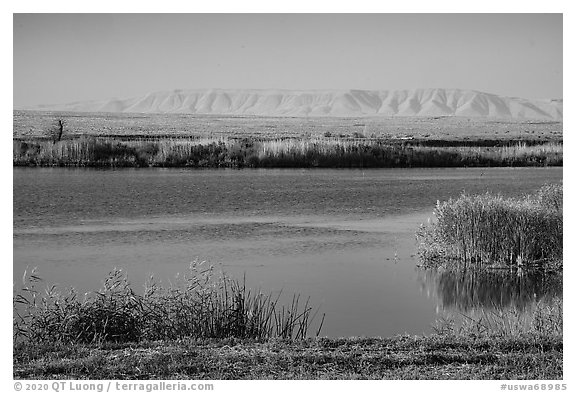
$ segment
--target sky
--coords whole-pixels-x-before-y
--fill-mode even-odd
[[[13,14],[13,94],[14,108],[98,99],[135,97],[153,91],[202,88],[323,90],[340,89],[386,90],[424,88],[451,88],[470,89],[507,96],[530,98],[563,98],[562,14]]]

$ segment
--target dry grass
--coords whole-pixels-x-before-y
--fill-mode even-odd
[[[313,338],[299,341],[270,339],[262,341],[229,339],[221,340],[192,340],[145,342],[138,344],[109,344],[99,345],[87,344],[16,347],[14,354],[14,378],[19,379],[192,379],[196,380],[245,379],[427,379],[480,379],[497,380],[502,379],[557,380],[563,377],[563,347],[561,337],[526,335],[515,337],[448,335],[434,335],[427,337],[401,336],[390,338]]]

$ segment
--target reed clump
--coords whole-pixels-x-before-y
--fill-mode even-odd
[[[223,274],[215,275],[213,268],[195,261],[186,274],[179,275],[169,288],[162,286],[151,277],[146,283],[142,293],[136,293],[132,288],[125,273],[120,270],[113,270],[104,281],[101,290],[80,296],[73,288],[61,293],[55,286],[46,288],[42,293],[38,287],[42,281],[34,271],[25,276],[23,287],[14,296],[14,343],[76,343],[139,342],[145,340],[163,340],[219,338],[263,339],[271,338],[303,339],[309,336],[309,330],[318,310],[313,310],[308,300],[302,301],[297,294],[285,306],[280,303],[281,293],[264,295],[246,288],[245,281],[230,278]],[[316,330],[317,336],[320,332],[324,320],[323,316]]]
[[[422,146],[377,139],[353,138],[309,138],[268,140],[221,138],[177,138],[124,140],[111,138],[82,137],[54,142],[47,140],[13,140],[13,166],[79,166],[102,167],[152,167],[267,168],[276,167],[299,168],[377,168],[400,167],[529,166],[562,166],[562,143],[547,143],[539,145],[529,145],[525,143],[496,147],[470,146]]]
[[[462,194],[459,198],[437,203],[434,212],[434,219],[427,225],[423,225],[417,233],[419,244],[419,255],[425,267],[444,266],[491,268],[496,266],[522,269],[539,268],[554,270],[562,270],[563,233],[562,184],[544,186],[534,194],[519,198],[506,198],[488,193],[483,195],[472,195]]]

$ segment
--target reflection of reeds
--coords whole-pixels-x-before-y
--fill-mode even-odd
[[[445,317],[437,321],[433,327],[437,334],[449,335],[517,337],[529,333],[542,337],[563,336],[563,302],[561,298],[554,298],[550,300],[541,300],[532,303],[531,308],[522,310],[515,307],[498,307],[489,309],[483,308],[470,310],[455,317]]]
[[[299,296],[295,294],[287,306],[279,305],[280,293],[276,296],[253,292],[246,288],[245,282],[231,279],[223,275],[216,278],[211,267],[205,269],[201,263],[192,263],[190,273],[177,278],[171,287],[163,287],[151,279],[146,283],[144,293],[139,295],[133,291],[125,274],[118,270],[113,271],[106,279],[100,291],[80,297],[73,289],[61,294],[52,286],[42,295],[35,286],[40,279],[33,272],[28,276],[23,288],[14,297],[14,339],[18,342],[136,342],[144,340],[177,339],[186,337],[197,338],[246,338],[261,339],[273,337],[292,339],[305,339],[315,314],[308,300],[302,302]],[[323,317],[315,334],[318,335],[322,327]]]
[[[535,166],[562,165],[562,143],[549,143],[532,146],[521,144],[499,147],[437,147],[412,145],[388,142],[384,140],[317,138],[287,139],[262,141],[247,139],[242,140],[219,138],[188,139],[124,140],[109,138],[83,137],[55,142],[39,140],[13,141],[13,165],[52,166],[140,167],[156,166],[162,167],[283,167],[365,168],[376,167],[448,167],[471,166]]]
[[[475,269],[462,271],[449,269],[433,274],[437,294],[442,303],[443,307],[464,312],[475,308],[496,309],[504,307],[512,307],[522,310],[536,301],[562,296],[562,276],[555,274],[543,274],[539,272],[531,272],[520,276],[508,272],[488,271]]]
[[[458,198],[437,204],[434,213],[436,219],[428,225],[421,227],[417,235],[420,241],[419,254],[425,265],[429,266],[446,264],[451,262],[466,267],[483,267],[494,265],[517,267],[523,270],[535,266],[557,268],[562,266],[563,232],[562,185],[550,185],[541,189],[534,195],[518,199],[508,198],[489,194],[481,195],[462,195]]]

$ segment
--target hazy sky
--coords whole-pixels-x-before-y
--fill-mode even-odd
[[[509,96],[532,98],[562,98],[562,14],[159,14],[14,14],[14,107],[141,95],[150,91],[195,88],[370,89],[403,89],[437,87],[472,89]]]

